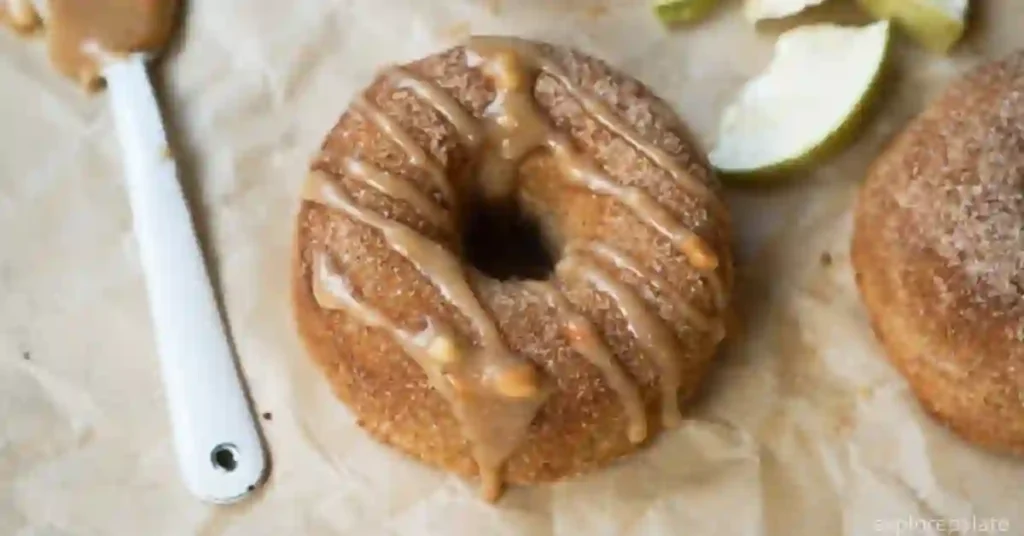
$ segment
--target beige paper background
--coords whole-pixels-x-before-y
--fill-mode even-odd
[[[103,98],[87,98],[48,70],[41,45],[0,34],[0,424],[0,535],[511,534],[563,535],[660,534],[795,536],[893,534],[897,518],[1004,518],[1011,534],[1024,534],[1024,462],[991,456],[963,444],[925,418],[872,340],[853,287],[847,252],[852,197],[867,165],[882,143],[951,78],[984,58],[996,58],[1024,43],[1024,5],[1011,0],[980,1],[970,40],[952,58],[936,58],[899,39],[886,93],[857,144],[810,174],[772,188],[729,192],[739,226],[741,332],[725,350],[705,396],[684,428],[607,470],[552,486],[511,490],[497,507],[478,501],[473,487],[377,445],[358,430],[300,350],[286,303],[287,256],[296,196],[307,160],[352,96],[381,64],[410,59],[450,44],[468,32],[516,33],[580,47],[625,69],[669,99],[709,146],[719,113],[738,86],[768,61],[775,26],[755,33],[731,1],[704,25],[667,34],[648,13],[647,1],[351,0],[194,0],[179,47],[163,67],[161,91],[166,98],[183,173],[220,284],[242,362],[260,413],[272,412],[272,420],[262,422],[273,456],[273,475],[259,495],[236,507],[209,507],[189,497],[177,479],[128,209],[120,182],[118,149]]]

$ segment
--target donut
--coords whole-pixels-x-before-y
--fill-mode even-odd
[[[871,166],[856,203],[851,253],[857,284],[875,332],[893,366],[905,377],[913,394],[930,415],[967,441],[1001,453],[1024,454],[1024,54],[1023,50],[999,61],[989,61],[952,84],[898,135]]]
[[[571,49],[511,37],[475,36],[458,46],[408,64],[386,67],[352,102],[325,139],[304,183],[295,231],[292,290],[297,331],[335,393],[372,437],[428,464],[480,481],[481,496],[493,502],[507,485],[552,481],[607,465],[681,422],[681,406],[692,400],[720,344],[733,285],[730,218],[718,182],[678,116],[645,86],[594,58]],[[517,256],[513,245],[533,236],[533,254]]]

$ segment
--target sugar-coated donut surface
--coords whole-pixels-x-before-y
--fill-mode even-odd
[[[1024,51],[981,67],[954,84],[907,128],[872,166],[857,205],[852,257],[859,285],[875,330],[895,366],[905,375],[924,408],[966,439],[993,449],[1024,454]]]
[[[380,74],[330,131],[312,167],[296,228],[293,289],[297,326],[308,349],[339,396],[371,435],[424,461],[467,476],[480,475],[486,497],[497,498],[502,482],[527,483],[553,480],[599,467],[635,450],[662,429],[679,423],[679,407],[694,395],[723,336],[722,321],[733,285],[729,218],[704,155],[692,144],[680,119],[642,84],[581,52],[517,39],[473,38],[467,44]],[[541,282],[488,277],[467,262],[461,245],[470,213],[512,201],[537,223],[557,262],[549,277]]]

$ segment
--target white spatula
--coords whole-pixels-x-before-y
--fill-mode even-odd
[[[116,130],[121,144],[125,178],[147,290],[179,465],[187,487],[198,497],[215,502],[236,501],[257,486],[265,470],[265,454],[224,327],[178,178],[175,162],[167,144],[158,106],[147,74],[144,56],[136,55],[108,62],[104,69]]]
[[[260,484],[265,471],[266,457],[216,301],[177,174],[176,165],[168,145],[157,101],[148,76],[145,55],[112,56],[104,55],[103,75],[107,83],[117,135],[121,146],[126,185],[145,280],[179,468],[188,490],[203,500],[221,503],[237,501]],[[44,19],[47,13],[46,0],[33,0]]]

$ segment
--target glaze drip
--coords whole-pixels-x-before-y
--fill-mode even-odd
[[[667,428],[677,427],[682,419],[677,398],[681,379],[681,370],[678,357],[682,352],[676,336],[662,318],[652,311],[647,304],[633,289],[610,276],[607,272],[578,256],[570,256],[563,259],[556,268],[556,272],[562,277],[569,279],[582,279],[604,294],[608,295],[618,304],[634,338],[645,354],[656,362],[659,369],[659,382],[661,391],[662,423]]]
[[[458,133],[463,144],[470,148],[476,148],[484,141],[484,133],[478,120],[474,117],[451,95],[431,81],[422,78],[408,69],[400,66],[395,66],[384,73],[398,89],[411,89],[423,99],[431,103],[433,107],[445,117]]]
[[[359,96],[354,101],[352,107],[356,110],[367,120],[377,127],[383,135],[399,146],[409,159],[410,163],[426,172],[429,176],[433,184],[449,203],[453,203],[455,198],[454,188],[447,178],[444,169],[419,145],[415,139],[381,109],[363,96]]]
[[[547,396],[548,390],[530,364],[513,356],[507,349],[493,320],[480,304],[468,282],[460,262],[445,248],[408,227],[361,207],[324,172],[313,171],[306,183],[304,198],[344,214],[381,232],[389,245],[417,268],[455,308],[467,317],[476,332],[479,345],[470,350],[460,348],[452,336],[442,333],[418,344],[436,347],[445,360],[458,364],[457,373],[447,377],[456,396],[442,392],[452,403],[455,414],[471,446],[482,480],[482,495],[495,500],[501,491],[501,473],[503,463],[527,433],[534,414]],[[334,280],[336,301],[318,302],[322,306],[340,305],[362,321],[380,324],[380,316],[364,305],[354,309],[350,302],[358,302],[344,285]],[[402,341],[409,338],[399,331],[390,328],[391,333]],[[325,271],[315,274],[314,281],[325,277]]]
[[[503,172],[496,179],[500,186],[492,190],[502,193],[514,190],[515,166],[530,152],[542,148],[551,150],[563,167],[567,178],[598,194],[614,197],[637,217],[674,243],[704,276],[715,295],[716,304],[725,304],[724,287],[716,271],[719,262],[716,254],[704,240],[680,223],[667,208],[640,189],[621,185],[609,177],[594,163],[579,154],[565,135],[554,128],[539,110],[532,92],[537,77],[552,70],[559,72],[557,65],[536,46],[516,39],[491,37],[472,38],[467,45],[468,53],[475,56],[469,59],[495,80],[497,96],[488,109],[487,117],[498,129],[501,151],[497,152]],[[717,199],[706,185],[683,172],[680,179],[704,198]],[[601,113],[606,114],[601,123],[623,123],[607,106],[592,105],[587,110],[592,114]],[[667,155],[655,145],[634,134],[634,141],[647,147],[648,152]],[[485,174],[481,177],[486,191],[493,175]],[[567,76],[561,73],[563,83],[569,83]],[[573,94],[582,95],[582,90],[576,90]]]
[[[491,361],[486,349],[468,347],[449,325],[428,317],[425,330],[414,332],[399,328],[382,313],[356,297],[350,284],[331,264],[325,253],[315,253],[313,260],[313,291],[315,299],[322,307],[346,312],[366,326],[383,330],[422,368],[430,384],[451,406],[465,438],[469,441],[481,474],[481,494],[490,500],[496,500],[502,489],[501,469],[504,461],[519,444],[512,439],[523,437],[545,397],[528,391],[532,374],[523,370],[525,363],[517,363],[502,371],[491,370],[498,364]],[[494,377],[495,372],[514,376],[504,390],[519,389],[511,395],[480,388],[483,378]]]
[[[625,371],[590,320],[578,312],[561,291],[551,282],[529,281],[524,283],[529,289],[543,297],[551,308],[557,311],[566,337],[575,351],[600,370],[609,386],[618,395],[629,422],[627,434],[631,442],[640,444],[647,436],[647,426],[645,410],[638,386]]]
[[[669,210],[640,189],[621,185],[609,177],[595,164],[575,150],[568,138],[552,126],[540,111],[532,93],[537,78],[550,61],[537,47],[514,39],[496,38],[470,40],[467,50],[476,57],[470,59],[493,78],[498,95],[488,109],[487,118],[503,129],[508,125],[527,125],[501,140],[514,139],[515,155],[521,159],[534,150],[547,148],[562,168],[565,179],[598,194],[612,197],[633,212],[635,216],[675,244],[695,268],[703,274],[715,296],[716,303],[724,302],[724,290],[717,273],[718,258],[706,242],[675,219]],[[677,397],[679,385],[678,341],[666,322],[653,312],[634,290],[614,280],[592,263],[580,263],[573,255],[567,255],[556,269],[558,275],[581,274],[597,289],[615,299],[645,354],[652,358],[659,368],[662,393],[662,422],[667,427],[673,427],[681,421]]]
[[[544,147],[543,141],[550,135],[551,129],[546,120],[536,112],[532,89],[532,78],[528,78],[517,56],[510,54],[499,54],[492,59],[482,62],[481,69],[496,82],[497,96],[485,111],[485,127],[487,131],[489,144],[478,169],[478,179],[485,199],[509,198],[515,187],[519,164],[531,153]]]
[[[447,213],[432,199],[407,181],[399,178],[364,161],[351,158],[345,158],[343,165],[346,176],[354,178],[382,193],[394,199],[404,201],[414,208],[418,214],[434,226],[440,229],[453,232],[452,222]]]
[[[690,303],[683,299],[664,278],[654,272],[645,270],[633,259],[627,255],[605,244],[594,242],[574,242],[567,245],[567,253],[572,256],[589,253],[612,264],[618,269],[632,273],[641,280],[649,280],[660,292],[668,297],[668,301],[678,308],[687,319],[696,329],[709,332],[719,342],[724,336],[724,324],[719,320],[715,320],[700,311]]]
[[[669,210],[641,189],[633,187],[623,186],[611,179],[593,164],[584,160],[568,141],[557,135],[552,135],[547,142],[567,172],[567,179],[595,193],[612,197],[631,210],[636,217],[647,224],[669,240],[685,255],[694,267],[703,272],[710,273],[709,279],[715,278],[714,273],[718,265],[717,256],[703,240],[676,220]]]
[[[586,112],[603,126],[630,144],[666,172],[683,188],[707,201],[719,217],[729,218],[728,211],[708,185],[695,178],[682,167],[676,159],[659,146],[644,139],[639,131],[627,123],[607,104],[588,90],[573,83],[570,77],[560,65],[548,56],[542,53],[536,45],[519,39],[504,37],[490,37],[482,36],[472,38],[469,48],[484,56],[496,52],[500,54],[510,52],[526,60],[531,68],[541,71],[555,79],[566,91],[572,95]]]

